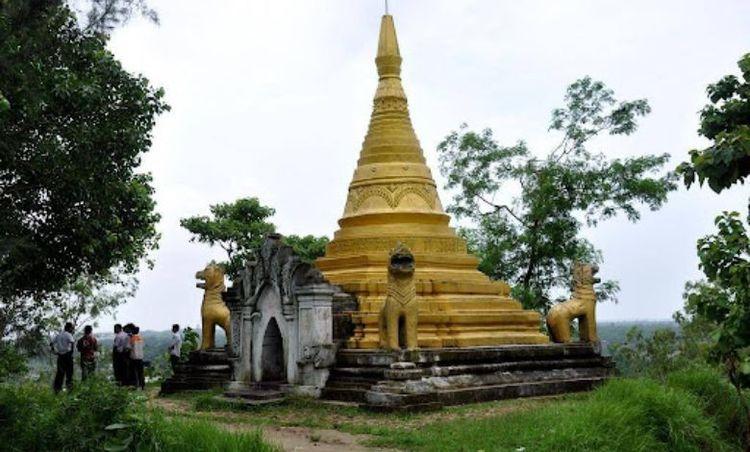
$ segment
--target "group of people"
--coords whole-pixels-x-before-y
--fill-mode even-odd
[[[138,388],[145,389],[144,363],[144,356],[145,342],[140,335],[140,328],[132,323],[129,323],[124,326],[117,324],[114,327],[114,334],[112,354],[112,362],[115,381],[122,386],[133,386]]]
[[[74,325],[69,322],[64,325],[63,330],[54,337],[50,344],[52,350],[57,356],[57,367],[53,387],[56,393],[62,390],[64,384],[69,390],[73,384],[74,362],[74,349],[80,353],[81,381],[85,380],[96,371],[99,343],[93,334],[91,325],[85,325],[83,336],[76,341],[74,337]],[[114,335],[112,353],[112,362],[114,378],[118,385],[145,389],[144,362],[144,355],[145,343],[140,333],[140,328],[131,322],[123,326],[117,323],[114,327]],[[168,349],[171,364],[173,371],[180,361],[182,341],[179,324],[173,324],[172,329],[172,335]]]

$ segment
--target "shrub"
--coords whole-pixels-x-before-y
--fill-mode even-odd
[[[717,370],[705,367],[698,367],[669,374],[667,384],[672,387],[681,389],[693,395],[699,399],[704,413],[715,420],[717,426],[725,438],[736,438],[738,446],[744,430],[743,422],[745,418],[738,394],[733,386]]]
[[[275,449],[263,442],[259,432],[241,434],[224,431],[205,421],[185,421],[166,418],[157,411],[148,411],[144,396],[116,386],[101,380],[92,379],[77,385],[72,391],[56,395],[47,387],[30,384],[0,386],[0,443],[3,449],[9,451],[52,450],[96,451],[105,450],[175,451],[188,450],[238,451],[267,451]]]
[[[24,374],[28,369],[26,363],[26,359],[17,347],[8,342],[0,340],[0,382],[6,381],[10,378],[17,375]]]
[[[103,447],[107,435],[103,427],[122,421],[124,415],[137,407],[138,401],[124,389],[93,379],[77,386],[73,391],[57,396],[48,388],[36,385],[3,386],[0,390],[0,442],[13,450],[99,450]]]

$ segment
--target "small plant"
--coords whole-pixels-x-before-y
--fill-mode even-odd
[[[200,337],[198,333],[191,327],[185,327],[182,333],[182,343],[180,352],[181,360],[185,361],[188,357],[191,352],[197,350],[199,346],[200,341]]]

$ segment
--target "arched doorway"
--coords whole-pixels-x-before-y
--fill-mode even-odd
[[[285,380],[286,376],[286,372],[284,364],[283,343],[282,335],[275,317],[267,325],[263,339],[261,361],[261,381],[266,382],[281,382]]]

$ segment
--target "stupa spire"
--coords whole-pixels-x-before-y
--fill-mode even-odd
[[[387,14],[382,17],[376,61],[378,72],[381,77],[400,77],[400,67],[402,59],[400,54],[393,16]]]

